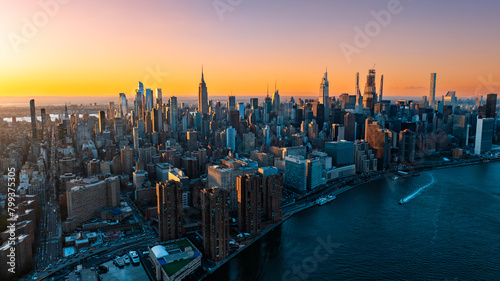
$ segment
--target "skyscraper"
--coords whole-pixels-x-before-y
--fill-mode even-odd
[[[120,93],[119,96],[119,107],[120,117],[124,117],[127,115],[128,111],[127,101],[126,96],[124,93]]]
[[[235,110],[236,108],[236,101],[235,96],[228,96],[228,103],[227,105],[228,111]]]
[[[156,90],[156,103],[157,107],[161,108],[162,106],[163,101],[162,98],[162,89],[158,88]]]
[[[277,114],[278,114],[280,103],[280,97],[279,92],[280,91],[276,90],[275,91],[272,98],[272,110]]]
[[[143,102],[144,112],[151,111],[153,108],[153,94],[151,89],[146,89],[145,92],[144,100]]]
[[[138,149],[140,145],[139,138],[139,129],[138,127],[134,127],[133,130],[133,141],[134,149]]]
[[[153,108],[151,112],[152,114],[151,118],[153,123],[152,125],[153,129],[154,132],[158,132],[163,131],[163,122],[162,110],[158,108]]]
[[[143,106],[143,102],[144,90],[142,82],[139,82],[138,88],[136,91],[136,97],[134,103],[134,110],[136,114],[136,116],[139,120],[143,120],[144,116]]]
[[[121,117],[118,117],[114,119],[115,136],[118,138],[116,139],[121,139],[124,135],[123,120]]]
[[[381,75],[380,90],[379,102],[382,102],[383,98],[383,89],[384,75]]]
[[[232,149],[230,150],[234,152],[236,149],[236,129],[231,126],[226,129],[226,138],[227,148]]]
[[[371,114],[375,113],[374,112],[374,105],[377,101],[376,87],[375,80],[375,69],[371,69],[370,68],[368,76],[367,74],[367,80],[363,97],[363,107],[371,109],[370,110]]]
[[[208,114],[208,96],[207,87],[204,78],[203,67],[202,70],[202,76],[201,81],[199,85],[198,100],[198,110],[202,115],[204,114]]]
[[[486,110],[486,118],[496,118],[496,114],[497,98],[497,94],[494,94],[492,93],[487,95]]]
[[[121,166],[123,174],[132,175],[132,170],[134,163],[134,155],[133,150],[129,147],[127,146],[120,150],[121,154],[120,156],[121,160]]]
[[[165,241],[178,239],[184,236],[182,201],[182,186],[180,182],[172,180],[168,181],[157,183],[156,187],[158,210],[158,223],[159,237],[160,241]]]
[[[322,80],[320,87],[320,91],[319,102],[323,104],[324,106],[324,121],[328,122],[329,118],[330,109],[329,104],[329,83],[327,75],[327,72],[325,72],[325,75]]]
[[[46,112],[45,108],[42,108],[41,111],[42,127],[42,136],[43,138],[46,128]]]
[[[262,184],[262,194],[263,202],[262,200],[263,212],[263,221],[269,221],[276,223],[282,219],[282,203],[283,181],[283,176],[275,174],[263,177]]]
[[[103,134],[102,133],[105,129],[105,124],[106,120],[105,113],[104,111],[99,111],[99,134]]]
[[[494,123],[494,118],[478,118],[477,121],[476,131],[475,148],[475,154],[483,154],[491,150],[492,146],[493,135]]]
[[[363,111],[363,99],[361,95],[359,84],[359,72],[357,72],[356,75],[356,85],[355,94],[356,98],[355,107],[355,113],[362,113]]]
[[[173,132],[177,132],[178,128],[178,110],[177,97],[173,96],[170,99],[170,107],[169,111],[170,117],[170,123],[171,129]]]
[[[213,261],[220,261],[229,256],[229,194],[227,190],[219,187],[211,187],[201,191],[202,221],[203,244],[206,256]]]
[[[36,119],[35,102],[35,100],[31,98],[30,103],[31,123],[32,129],[32,139],[35,140],[37,139]]]
[[[431,73],[430,87],[429,100],[429,105],[432,107],[436,106],[435,105],[435,99],[436,81],[436,73]]]
[[[344,119],[345,135],[345,140],[350,141],[354,141],[356,138],[356,118],[355,114],[349,112],[345,114]]]
[[[253,236],[260,234],[262,217],[262,177],[258,175],[242,175],[237,178],[238,206],[239,222],[239,229],[241,232],[248,233]]]

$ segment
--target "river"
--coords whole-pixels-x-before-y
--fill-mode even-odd
[[[417,177],[394,180],[387,178],[361,185],[340,195],[332,202],[323,206],[317,206],[297,214],[240,253],[204,280],[208,281],[233,280],[288,280],[292,281],[311,280],[470,280],[500,280],[500,162],[423,172]],[[404,198],[409,199],[402,206],[398,202]]]

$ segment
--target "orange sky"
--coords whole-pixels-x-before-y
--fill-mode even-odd
[[[477,90],[481,95],[500,88],[500,78],[498,48],[500,42],[499,17],[493,12],[499,10],[499,3],[485,0],[481,5],[442,1],[438,4],[431,1],[412,2],[401,0],[400,13],[392,14],[389,23],[370,38],[369,44],[347,59],[339,45],[343,42],[354,46],[355,27],[363,29],[375,19],[371,12],[387,11],[387,1],[281,1],[244,1],[222,14],[218,13],[212,1],[142,1],[128,0],[96,1],[70,1],[62,5],[56,0],[43,0],[47,3],[58,3],[45,10],[37,1],[4,1],[0,5],[1,24],[0,55],[0,96],[113,95],[124,92],[130,96],[140,79],[147,88],[161,87],[165,95],[196,95],[202,63],[210,95],[238,95],[265,94],[267,83],[273,90],[275,79],[282,95],[317,95],[324,70],[328,67],[331,95],[354,91],[355,72],[360,72],[362,87],[368,70],[376,63],[377,81],[384,74],[385,95],[428,95],[430,72],[438,72],[437,97],[453,89],[460,96],[474,96]],[[25,19],[34,24],[36,31],[28,37],[22,34],[27,25]]]

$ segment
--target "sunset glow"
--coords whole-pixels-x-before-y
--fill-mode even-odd
[[[162,88],[166,95],[196,95],[202,65],[204,65],[209,95],[225,95],[231,93],[238,95],[265,94],[268,83],[274,87],[275,80],[283,95],[317,95],[323,72],[328,68],[332,95],[354,92],[354,74],[359,71],[363,78],[376,63],[377,79],[384,73],[386,95],[423,96],[429,92],[429,73],[438,72],[437,97],[453,89],[461,97],[475,96],[477,92],[485,94],[499,87],[498,52],[500,37],[498,12],[500,5],[499,1],[481,1],[481,5],[468,1],[400,1],[398,5],[399,13],[392,15],[385,27],[382,22],[366,46],[350,56],[350,62],[340,47],[343,42],[355,46],[356,28],[363,30],[371,22],[377,21],[374,15],[388,8],[392,1],[236,1],[223,12],[211,1],[184,0],[180,1],[68,1],[45,0],[41,1],[3,1],[0,5],[2,18],[0,31],[3,35],[0,40],[0,96],[115,95],[121,92],[132,93],[139,79],[149,88]],[[29,29],[30,23],[35,31]]]

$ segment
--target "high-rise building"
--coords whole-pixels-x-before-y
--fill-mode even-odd
[[[139,133],[139,129],[138,127],[134,127],[133,130],[133,141],[134,149],[138,149],[140,145],[139,138],[140,140]]]
[[[103,111],[99,111],[99,134],[103,135],[102,134],[102,133],[105,129],[106,125],[106,119],[105,112]]]
[[[144,90],[143,83],[139,81],[138,88],[136,91],[136,97],[134,103],[134,112],[136,113],[136,117],[139,119],[143,119],[144,117],[144,112],[143,108],[144,108],[143,104],[144,94]]]
[[[120,117],[118,117],[114,119],[114,123],[115,133],[116,137],[120,139],[124,136],[123,121],[124,120]]]
[[[363,111],[363,98],[360,91],[359,80],[359,72],[357,72],[356,75],[356,85],[355,94],[356,98],[355,109],[355,113],[362,113]]]
[[[203,67],[202,70],[202,76],[201,81],[199,85],[198,100],[198,110],[202,115],[204,114],[208,114],[208,93],[206,84],[204,78]]]
[[[226,129],[226,140],[227,148],[231,149],[234,152],[236,149],[236,129],[235,129],[231,126]]]
[[[368,172],[377,170],[377,161],[378,161],[373,153],[369,148],[369,144],[363,140],[356,140],[354,144],[354,159],[355,163],[356,171],[363,173],[367,173]]]
[[[431,73],[430,86],[429,99],[429,103],[430,107],[434,107],[435,105],[435,100],[436,82],[436,73]]]
[[[182,201],[182,194],[183,190],[180,182],[172,180],[168,181],[157,183],[156,188],[158,208],[158,223],[159,237],[160,241],[165,241],[178,239],[184,236]]]
[[[391,160],[391,148],[392,132],[388,130],[381,129],[377,122],[370,119],[366,119],[365,124],[365,139],[369,144],[369,146],[373,151],[377,159],[378,169],[384,169],[390,164]]]
[[[326,71],[325,74],[322,80],[320,87],[320,91],[319,102],[323,104],[324,106],[324,121],[328,121],[329,119],[330,110],[329,101],[329,83]]]
[[[120,192],[119,179],[115,177],[106,179],[105,181],[100,181],[95,178],[91,179],[70,180],[67,191],[67,203],[68,217],[72,217],[79,222],[83,222],[95,217],[95,212],[100,209],[106,207],[115,207],[120,205]]]
[[[476,131],[475,148],[475,154],[483,154],[491,150],[492,146],[493,135],[494,123],[494,118],[478,118],[477,121]]]
[[[250,98],[250,104],[252,109],[254,109],[254,110],[259,108],[258,102],[258,98]]]
[[[127,146],[125,146],[121,151],[121,166],[123,174],[132,175],[133,168],[134,162],[134,156],[133,149]]]
[[[239,102],[238,104],[238,108],[239,116],[241,119],[245,119],[245,106],[243,102]]]
[[[410,130],[406,129],[406,130],[400,132],[399,137],[399,160],[402,162],[414,162],[415,150],[416,138],[416,134]]]
[[[228,102],[227,107],[228,111],[235,110],[236,108],[236,101],[235,96],[228,96]]]
[[[262,177],[259,175],[242,175],[237,178],[238,206],[238,210],[239,220],[238,220],[240,232],[248,233],[253,236],[259,235],[261,230],[262,212]]]
[[[497,94],[494,94],[492,93],[487,95],[486,110],[486,118],[496,118],[497,97]]]
[[[170,99],[170,107],[169,111],[170,117],[170,123],[171,129],[173,132],[177,132],[178,128],[178,110],[177,97],[173,96]]]
[[[153,129],[154,132],[158,132],[163,131],[163,122],[162,110],[159,108],[155,108],[152,110],[152,114],[151,118],[153,123],[152,125]]]
[[[354,162],[354,146],[353,142],[349,141],[341,140],[343,141],[331,142],[325,142],[325,151],[328,155],[328,156],[332,157],[332,164],[335,166],[341,166],[352,165]]]
[[[372,115],[374,112],[374,106],[377,101],[376,87],[375,78],[375,69],[371,69],[370,68],[369,73],[367,76],[367,80],[363,97],[363,107],[365,108],[369,108]]]
[[[275,175],[264,176],[262,180],[262,198],[263,213],[262,217],[263,221],[269,221],[275,223],[282,219],[282,203],[283,181],[283,177],[277,174],[273,174]]]
[[[384,75],[381,75],[380,89],[379,102],[382,102],[383,98],[383,89]]]
[[[151,89],[146,89],[145,92],[143,103],[143,111],[146,112],[150,112],[153,108],[153,93]]]
[[[197,149],[198,147],[198,132],[193,130],[188,130],[187,133],[187,147],[188,151],[193,151]]]
[[[322,165],[319,158],[314,158],[316,159],[307,159],[307,186],[308,190],[310,190],[314,189],[320,185],[321,184],[322,170]]]
[[[279,92],[280,91],[276,90],[273,95],[272,100],[272,110],[277,114],[278,114],[280,105],[280,97]]]
[[[119,111],[120,117],[124,117],[126,116],[128,112],[128,108],[126,96],[124,93],[120,93],[119,96]]]
[[[304,157],[300,156],[287,156],[285,159],[285,177],[284,182],[286,186],[294,188],[299,191],[303,192],[307,190],[307,161]]]
[[[163,103],[162,94],[162,90],[161,88],[157,88],[155,92],[156,92],[156,107],[160,109],[161,109]]]
[[[355,114],[349,112],[345,114],[344,119],[344,127],[345,131],[344,132],[344,136],[345,140],[349,141],[353,141],[357,138],[356,133],[356,118]]]
[[[227,190],[219,187],[211,187],[201,191],[202,219],[203,244],[206,257],[214,261],[221,261],[229,256],[229,194]]]
[[[37,139],[36,119],[35,102],[35,100],[31,98],[30,103],[31,123],[32,129],[32,139],[35,140]]]
[[[41,111],[42,128],[42,137],[43,137],[45,133],[47,120],[46,117],[46,112],[45,108],[42,108]]]

